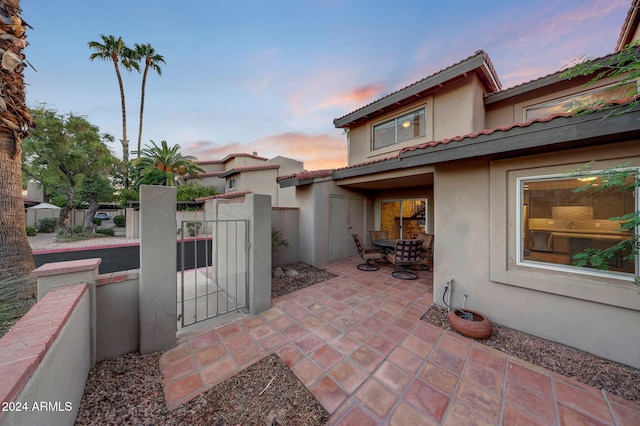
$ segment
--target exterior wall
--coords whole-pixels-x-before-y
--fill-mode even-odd
[[[315,266],[322,266],[330,261],[330,217],[331,213],[329,199],[333,196],[339,196],[363,198],[370,200],[366,195],[337,186],[331,178],[313,184],[297,187],[297,202],[300,207],[300,229],[299,234],[304,242],[300,244],[300,261]],[[368,202],[362,219],[353,219],[358,223],[353,227],[369,230],[373,223],[373,214],[372,203]]]
[[[433,140],[433,127],[434,123],[433,102],[433,97],[428,97],[406,107],[381,116],[372,121],[360,126],[352,128],[349,133],[348,154],[348,159],[349,165],[357,164],[371,161],[377,159],[393,156],[396,152],[402,148]],[[395,117],[419,108],[420,107],[425,107],[425,137],[419,138],[389,146],[373,151],[372,148],[372,138],[373,126],[384,122]]]
[[[484,129],[485,125],[483,95],[484,97],[483,86],[478,77],[473,75],[448,85],[444,88],[439,90],[431,97],[419,101],[401,109],[395,110],[365,124],[351,129],[349,137],[349,165],[357,164],[391,156],[403,148],[434,140],[439,140],[466,134]],[[425,107],[426,126],[425,137],[411,140],[372,151],[371,137],[373,126],[415,109],[421,106]]]
[[[277,251],[272,253],[272,267],[294,263],[300,261],[299,252],[299,219],[300,213],[298,208],[276,208],[271,209],[271,223],[272,229],[281,231],[281,236],[289,243],[288,247],[280,247]]]
[[[203,169],[205,173],[208,173],[221,172],[225,170],[224,165],[225,164],[219,161],[196,161],[197,165]]]
[[[483,312],[494,322],[554,341],[566,344],[609,359],[639,368],[640,362],[637,346],[640,336],[637,320],[640,309],[640,295],[637,288],[628,280],[517,265],[515,247],[515,188],[511,182],[517,176],[567,172],[595,158],[604,168],[627,161],[640,166],[640,158],[637,153],[637,141],[626,143],[499,161],[490,164],[482,161],[436,167],[435,184],[435,234],[447,237],[437,239],[436,261],[438,266],[434,269],[434,303],[442,304],[444,284],[453,278],[451,301],[453,307],[460,307],[466,294],[466,306]]]
[[[434,132],[432,140],[440,140],[466,134],[484,129],[485,123],[482,84],[474,74],[473,78],[466,78],[448,86],[441,92],[434,96],[433,115]]]
[[[278,177],[290,175],[302,171],[304,168],[304,163],[290,158],[278,156],[267,161],[266,163],[280,164],[280,168],[276,170]],[[276,188],[276,194],[275,203],[272,198],[273,206],[286,207],[292,207],[296,206],[295,187],[282,188],[276,183],[274,183]]]
[[[525,109],[532,106],[592,90],[615,83],[615,79],[603,79],[585,88],[585,79],[577,79],[561,81],[551,86],[538,90],[534,90],[516,97],[492,104],[487,107],[485,128],[490,129],[496,128],[502,126],[508,126],[514,123],[526,122],[525,113]]]
[[[240,155],[229,158],[224,164],[224,170],[226,171],[230,170],[234,168],[251,166],[255,166],[260,165],[265,163],[265,159],[261,157],[256,157],[248,155]]]

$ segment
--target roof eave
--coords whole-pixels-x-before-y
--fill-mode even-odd
[[[367,118],[370,115],[395,105],[411,97],[418,96],[422,93],[435,88],[466,74],[476,70],[480,70],[494,90],[500,90],[500,84],[492,69],[493,68],[487,60],[485,52],[480,51],[470,58],[441,71],[416,83],[380,99],[364,107],[333,121],[336,128],[344,128],[363,118]]]
[[[530,154],[538,152],[545,152],[593,144],[594,139],[601,143],[622,141],[640,137],[640,107],[637,107],[625,114],[609,116],[610,111],[605,111],[568,117],[559,117],[547,122],[537,122],[525,127],[515,127],[506,131],[497,131],[488,135],[481,135],[474,138],[466,138],[460,141],[453,141],[422,149],[404,152],[399,158],[392,158],[386,161],[334,171],[334,179],[341,179],[405,168],[479,158],[505,158]]]

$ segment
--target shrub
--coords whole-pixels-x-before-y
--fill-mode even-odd
[[[93,219],[93,223],[97,226],[100,226],[102,224],[102,220],[103,219],[99,218],[94,217]]]
[[[281,246],[282,247],[288,248],[289,244],[288,240],[284,239],[282,236],[282,232],[283,231],[272,228],[271,239],[272,237],[272,252],[277,252]]]
[[[112,228],[106,228],[104,229],[98,229],[97,228],[96,233],[102,234],[106,236],[114,236],[114,229]]]
[[[114,225],[117,227],[125,227],[126,225],[126,217],[123,215],[117,215],[113,217],[113,219]]]
[[[38,221],[38,232],[43,233],[53,233],[57,224],[58,220],[57,218],[43,218]]]
[[[202,225],[202,222],[196,221],[190,221],[186,223],[186,224],[189,235],[193,237],[197,235],[198,232]]]
[[[37,235],[35,227],[31,226],[26,226],[26,232],[27,236],[35,236]]]
[[[74,225],[69,228],[69,233],[74,234],[82,234],[84,229],[83,225]]]

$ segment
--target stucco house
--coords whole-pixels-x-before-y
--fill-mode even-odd
[[[202,185],[216,187],[218,193],[216,197],[233,198],[241,201],[246,194],[253,193],[270,195],[272,200],[272,207],[290,207],[295,206],[295,191],[291,188],[282,188],[275,182],[278,177],[301,171],[305,165],[301,162],[281,155],[270,159],[253,154],[243,153],[234,153],[226,156],[220,160],[199,161],[195,162],[206,172],[199,174]],[[187,181],[196,178],[187,177]]]
[[[574,193],[573,189],[584,184],[568,173],[593,160],[593,172],[625,163],[640,168],[640,107],[624,115],[607,116],[607,112],[574,115],[570,111],[576,102],[596,98],[619,100],[628,88],[617,88],[614,81],[604,80],[585,89],[586,78],[562,79],[559,72],[504,90],[486,52],[479,51],[464,60],[334,120],[335,127],[348,130],[348,166],[336,170],[295,173],[277,178],[281,188],[294,188],[300,212],[300,261],[316,265],[356,254],[350,233],[359,233],[367,243],[370,230],[386,229],[396,238],[410,238],[418,232],[434,233],[434,302],[441,305],[445,283],[453,279],[451,304],[480,310],[494,322],[640,368],[640,289],[632,283],[638,272],[638,260],[613,259],[608,271],[572,266],[571,256],[587,247],[606,247],[632,236],[607,218],[638,210],[638,194],[615,192]],[[636,8],[631,7],[615,50],[638,38]]]

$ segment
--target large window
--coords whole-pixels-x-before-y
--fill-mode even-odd
[[[520,213],[519,228],[519,258],[521,262],[565,268],[575,268],[575,255],[589,248],[603,250],[632,238],[631,231],[620,230],[621,221],[610,220],[638,210],[635,193],[631,191],[622,191],[618,188],[599,189],[602,184],[601,178],[594,175],[577,178],[556,175],[518,179]],[[621,251],[607,261],[609,273],[635,273],[637,259],[628,259],[629,251]],[[584,191],[576,191],[576,188],[583,187],[588,184],[591,188]]]
[[[414,239],[418,233],[428,233],[427,222],[427,203],[425,198],[417,199],[382,200],[379,204],[379,229],[388,232],[389,238],[396,239]]]
[[[373,129],[373,150],[398,143],[425,136],[425,108],[419,109],[374,126]]]
[[[525,120],[528,121],[537,118],[543,118],[554,114],[571,112],[576,109],[597,105],[605,101],[610,101],[623,99],[635,95],[637,91],[635,82],[622,85],[610,85],[567,97],[529,107],[525,109]]]

